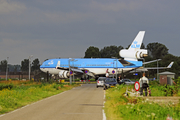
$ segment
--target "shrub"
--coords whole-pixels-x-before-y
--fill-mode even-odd
[[[12,89],[13,88],[13,84],[0,84],[0,90],[7,89]]]

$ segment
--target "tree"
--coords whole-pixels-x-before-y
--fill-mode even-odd
[[[162,58],[166,55],[168,54],[168,50],[170,49],[166,49],[168,48],[164,45],[160,43],[156,42],[154,43],[149,43],[147,46],[148,51],[150,56],[154,59],[158,59]]]
[[[14,72],[19,72],[21,70],[21,66],[19,65],[14,65]]]
[[[21,70],[21,66],[19,65],[14,65],[8,64],[8,71],[11,72],[19,72]]]
[[[145,49],[145,46],[143,42],[140,49]]]
[[[40,63],[38,58],[34,59],[36,60],[33,60],[31,69],[32,71],[39,70],[40,70]]]
[[[1,72],[6,72],[7,64],[7,60],[2,60],[0,64],[0,68]]]
[[[101,58],[112,58],[113,57],[120,58],[119,53],[120,50],[124,48],[122,46],[116,47],[118,46],[106,46],[108,47],[104,47],[104,48],[100,50]]]
[[[100,58],[100,55],[99,48],[92,46],[91,46],[86,50],[84,58]]]
[[[28,72],[29,68],[29,59],[24,59],[24,61],[21,61],[21,71],[24,72]]]

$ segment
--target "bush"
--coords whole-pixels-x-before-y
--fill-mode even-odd
[[[6,84],[8,85],[4,84],[0,84],[0,90],[7,89],[12,89],[13,88],[13,84]]]

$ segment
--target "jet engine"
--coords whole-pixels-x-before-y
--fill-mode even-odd
[[[130,59],[131,61],[131,59],[135,60],[143,58],[147,56],[147,50],[144,49],[136,50],[137,51],[124,49],[120,51],[119,54],[120,56],[126,59]]]
[[[59,72],[59,77],[62,78],[69,78],[69,71],[65,71],[63,70]]]

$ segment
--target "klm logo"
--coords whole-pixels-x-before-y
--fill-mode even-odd
[[[140,43],[139,45],[137,41],[134,41],[132,45],[131,44],[131,48],[140,48]]]
[[[48,62],[49,66],[51,64],[54,64],[53,60],[49,61],[51,62]]]

